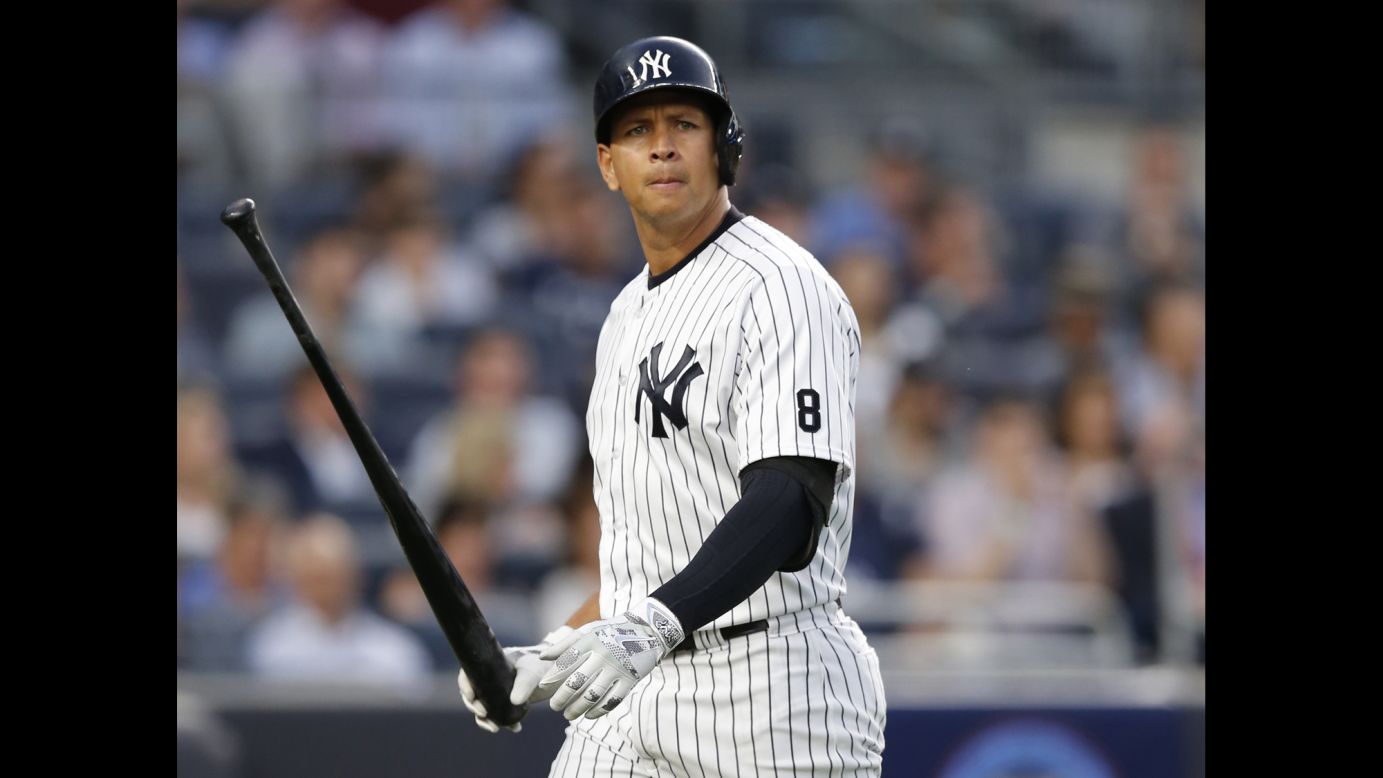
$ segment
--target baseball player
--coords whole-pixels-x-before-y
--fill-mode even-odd
[[[702,49],[684,40],[657,36],[626,45],[605,64],[595,86],[594,108],[599,172],[628,203],[648,266],[614,300],[598,341],[596,373],[586,416],[601,529],[601,589],[537,646],[505,649],[517,671],[511,697],[515,703],[546,701],[572,721],[551,776],[879,775],[884,744],[885,702],[877,658],[858,626],[841,609],[854,491],[854,404],[860,345],[856,317],[840,287],[810,254],[770,225],[736,210],[728,200],[745,138],[716,65]],[[496,731],[463,671],[458,680],[463,698],[483,728]]]

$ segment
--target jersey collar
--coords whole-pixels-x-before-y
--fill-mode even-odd
[[[650,274],[648,280],[648,289],[652,289],[670,278],[679,271],[733,225],[744,218],[744,214],[731,205],[725,216],[716,228],[707,236],[703,242],[690,251],[683,259],[667,270],[657,275]]]

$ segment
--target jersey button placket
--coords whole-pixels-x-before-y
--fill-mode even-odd
[[[631,359],[627,357],[620,361],[617,380],[619,391],[615,393],[615,397],[623,397],[626,393],[625,387],[629,384]],[[647,309],[647,295],[640,295],[632,313],[632,319],[637,320],[642,318]],[[625,327],[620,340],[620,353],[624,352],[629,340],[635,337],[638,328],[632,327]],[[615,441],[612,450],[612,462],[617,462],[621,459],[622,447],[619,441]],[[619,412],[618,407],[614,411]]]
[[[648,307],[648,298],[646,294],[641,294],[638,299],[632,315],[635,320],[641,319],[645,314]],[[627,384],[630,370],[628,360],[621,363],[618,376],[618,383],[621,387]],[[624,336],[628,337],[633,332],[632,328],[628,328]],[[624,346],[624,341],[622,341],[620,346]]]

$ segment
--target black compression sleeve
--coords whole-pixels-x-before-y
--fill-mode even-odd
[[[779,470],[792,477],[806,487],[810,496],[814,499],[813,511],[821,510],[817,521],[824,524],[834,498],[836,472],[838,465],[833,461],[801,456],[771,457],[756,461],[745,467],[742,474],[758,469],[768,468]]]
[[[707,538],[687,567],[650,595],[671,608],[687,634],[703,626],[736,606],[764,584],[774,572],[788,567],[808,543],[816,539],[818,509],[812,508],[815,500],[801,482],[777,468],[746,468],[742,475],[742,496]]]

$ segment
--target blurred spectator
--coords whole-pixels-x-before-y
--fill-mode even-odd
[[[179,560],[203,560],[211,558],[220,544],[226,528],[226,504],[237,477],[237,466],[232,458],[228,426],[218,393],[206,386],[179,387],[177,397],[177,547]]]
[[[1055,412],[1055,441],[1065,455],[1075,499],[1088,513],[1097,514],[1131,488],[1132,475],[1127,464],[1128,447],[1119,418],[1119,399],[1112,376],[1100,369],[1092,367],[1072,374],[1058,394]]]
[[[544,255],[567,241],[562,234],[570,219],[569,207],[575,199],[580,175],[575,147],[560,136],[549,135],[540,137],[514,155],[513,162],[503,180],[509,187],[504,196],[477,217],[470,238],[470,246],[499,272],[515,269],[532,257]]]
[[[644,261],[625,230],[626,221],[614,212],[616,200],[587,180],[569,191],[569,199],[552,223],[551,243],[531,256],[504,277],[509,309],[524,312],[514,323],[537,349],[543,370],[534,389],[563,398],[572,410],[584,416],[594,378],[596,346],[612,301],[639,271]]]
[[[1101,211],[1083,196],[1040,178],[1023,177],[1016,181],[1008,181],[996,187],[990,202],[1003,226],[1005,242],[1003,265],[1004,274],[1009,283],[1027,292],[1043,296],[1051,296],[1051,285],[1061,271],[1059,266],[1075,257],[1083,260],[1097,255],[1090,248],[1099,247],[1099,257],[1110,252],[1100,243]],[[1110,268],[1103,268],[1106,275],[1110,275]]]
[[[230,58],[226,89],[234,110],[236,130],[245,150],[251,178],[262,186],[280,188],[298,180],[320,163],[375,146],[380,140],[380,119],[377,90],[383,32],[377,23],[338,0],[276,0],[272,6],[247,23],[235,42]]]
[[[1044,392],[1056,393],[1070,376],[1090,370],[1110,371],[1117,376],[1124,373],[1137,347],[1133,334],[1122,329],[1113,313],[1115,304],[1112,271],[1104,257],[1093,246],[1073,245],[1066,248],[1053,282],[1045,337],[1037,344],[1033,356],[1032,376],[1035,384]]]
[[[745,213],[756,217],[779,230],[803,247],[811,242],[811,192],[800,174],[783,164],[751,168],[749,176],[744,176],[744,169],[740,171],[740,184],[744,185],[744,191],[736,191],[736,203]]]
[[[434,214],[414,212],[403,216],[388,233],[384,253],[361,277],[358,292],[358,302],[361,325],[371,331],[374,338],[393,343],[410,342],[419,343],[427,331],[456,332],[483,321],[493,312],[498,301],[498,286],[489,269],[477,257],[466,253],[449,240],[442,223]]]
[[[566,552],[561,564],[544,578],[536,594],[535,614],[537,627],[541,632],[566,622],[584,602],[590,593],[600,588],[600,558],[599,551],[601,528],[599,509],[594,500],[593,467],[590,457],[586,455],[569,483],[561,503],[561,511],[566,523]]]
[[[185,182],[201,188],[214,188],[228,183],[238,163],[238,148],[228,127],[228,112],[221,98],[219,90],[225,67],[225,55],[228,45],[228,32],[219,25],[188,14],[185,0],[177,2],[177,168],[180,188]]]
[[[946,388],[930,362],[916,361],[899,368],[885,414],[878,425],[858,426],[857,456],[860,489],[855,496],[855,512],[848,569],[851,579],[867,577],[883,580],[920,577],[923,573],[923,539],[915,521],[915,506],[924,499],[949,452],[953,413]]]
[[[494,579],[494,562],[498,555],[491,539],[487,507],[483,502],[454,495],[445,500],[434,529],[438,541],[475,600],[502,645],[530,645],[542,635],[535,630],[529,598],[523,594],[498,585]],[[380,593],[381,612],[407,628],[427,646],[435,666],[441,669],[459,669],[455,656],[428,603],[416,576],[410,568],[402,567],[393,571],[385,580]]]
[[[402,152],[388,151],[364,156],[359,161],[360,183],[361,189],[354,206],[352,226],[361,237],[363,252],[368,256],[376,256],[386,251],[386,241],[395,228],[415,218],[415,214],[433,212],[438,204],[439,184],[435,170],[421,157]]]
[[[516,475],[524,459],[535,452],[518,448],[516,416],[512,411],[496,410],[490,413],[474,409],[459,415],[453,438],[456,454],[448,480],[451,489],[485,504],[494,552],[494,575],[498,581],[524,589],[531,588],[560,557],[563,540],[561,518],[551,500],[540,500],[523,494]],[[486,452],[486,456],[476,456],[473,452]]]
[[[1120,266],[1120,295],[1126,306],[1133,306],[1149,287],[1165,281],[1184,281],[1203,289],[1205,280],[1204,230],[1202,220],[1190,198],[1187,156],[1177,127],[1154,123],[1142,129],[1134,140],[1130,187],[1125,204],[1114,225],[1113,245],[1126,262]]]
[[[187,14],[187,0],[177,0],[177,73],[180,82],[186,81],[207,85],[216,85],[222,76],[228,40],[227,30],[222,25]]]
[[[926,545],[926,576],[935,579],[986,582],[1013,580],[1038,580],[1080,582],[1105,582],[1108,576],[1106,555],[1098,524],[1072,500],[1061,464],[1049,451],[1037,409],[1028,401],[1002,397],[988,404],[977,422],[974,458],[940,475],[921,515]]]
[[[1139,2],[1103,2],[1099,0],[1064,0],[1044,3],[1008,2],[1002,13],[1008,17],[1007,24],[1019,43],[1029,50],[1029,55],[1064,69],[1111,75],[1129,74],[1146,59],[1148,16],[1154,12]]]
[[[1197,436],[1189,449],[1180,478],[1169,482],[1167,492],[1172,496],[1170,518],[1174,528],[1172,532],[1180,584],[1178,601],[1181,625],[1180,636],[1187,646],[1186,658],[1193,657],[1201,663],[1205,663],[1206,601],[1205,449],[1203,437]]]
[[[1000,227],[994,213],[975,191],[957,186],[945,189],[911,213],[907,272],[904,276],[907,286],[922,293],[947,324],[951,324],[973,311],[996,303],[1005,293],[996,244]]]
[[[369,374],[384,370],[403,358],[407,351],[403,343],[386,331],[370,328],[361,320],[357,308],[358,288],[365,261],[356,233],[340,228],[328,228],[312,236],[297,254],[289,268],[294,295],[319,341],[328,352],[340,354]],[[235,378],[272,382],[283,380],[289,373],[308,365],[303,349],[274,296],[263,294],[247,299],[232,315],[224,347],[226,369]]]
[[[1143,349],[1122,376],[1120,394],[1123,399],[1125,428],[1139,435],[1152,414],[1160,408],[1173,404],[1184,406],[1198,419],[1203,419],[1205,411],[1205,305],[1203,293],[1186,283],[1165,283],[1150,291],[1144,302],[1142,314]]]
[[[925,306],[913,303],[898,304],[899,275],[882,253],[861,246],[848,249],[840,255],[830,271],[850,301],[858,320],[861,345],[856,411],[857,427],[862,440],[876,438],[887,423],[888,406],[904,365],[936,358],[942,346],[942,326],[936,316]]]
[[[1116,561],[1116,588],[1128,612],[1131,628],[1140,661],[1204,661],[1205,617],[1205,481],[1203,429],[1198,429],[1186,404],[1173,401],[1156,409],[1147,419],[1136,444],[1137,479],[1133,487],[1105,509],[1103,518],[1111,539]]]
[[[436,515],[446,494],[458,492],[482,497],[497,510],[514,503],[548,502],[556,498],[567,482],[584,439],[576,417],[559,401],[529,393],[534,363],[529,345],[516,333],[501,329],[487,329],[476,334],[461,353],[456,370],[456,398],[453,407],[429,421],[419,433],[410,450],[407,473],[410,493],[424,511]]]
[[[1129,345],[1119,339],[1120,333],[1114,332],[1109,310],[1112,302],[1113,282],[1108,262],[1084,247],[1074,246],[1067,250],[1056,275],[1050,329],[1052,339],[1061,348],[1065,373],[1077,367],[1099,363],[1114,364]]]
[[[288,591],[277,570],[278,536],[286,522],[284,500],[274,490],[261,486],[256,489],[242,489],[229,506],[227,531],[214,560],[195,563],[179,580],[179,614],[185,626],[187,667],[197,671],[228,672],[244,670],[244,642],[252,627],[274,609],[286,603]]]
[[[179,383],[194,381],[216,381],[220,371],[212,344],[196,317],[191,296],[182,267],[181,257],[177,265],[177,376]]]
[[[1007,282],[1001,264],[1004,241],[1002,227],[989,203],[973,190],[958,186],[943,190],[912,215],[907,284],[914,290],[913,297],[940,318],[944,329],[945,346],[942,367],[947,382],[966,394],[983,396],[1006,390],[1030,390],[1036,388],[1042,373],[1040,339],[1046,303],[1036,291],[1017,288]]]
[[[348,506],[373,503],[377,499],[367,474],[326,392],[312,367],[305,363],[292,377],[285,393],[287,426],[286,433],[268,442],[247,444],[240,455],[246,467],[282,483],[289,492],[295,514],[326,509],[338,510]],[[333,358],[333,368],[361,414],[368,414],[367,396],[344,361]]]
[[[920,128],[905,120],[895,119],[884,123],[871,138],[868,178],[863,184],[824,197],[812,212],[814,235],[809,247],[829,268],[841,252],[852,246],[864,246],[884,253],[895,267],[902,264],[907,250],[906,219],[930,196],[935,185],[935,145]]]
[[[857,426],[863,438],[877,435],[885,423],[887,408],[900,367],[898,358],[882,334],[897,297],[897,276],[887,257],[879,252],[860,247],[843,251],[830,269],[856,314],[861,342],[856,411]]]
[[[867,580],[881,582],[891,582],[908,579],[919,579],[925,576],[925,540],[916,525],[911,514],[895,505],[888,505],[874,492],[861,488],[854,497],[853,527],[849,537],[850,553],[845,572],[848,582]],[[880,623],[864,622],[868,631],[893,631],[889,622]]]
[[[385,57],[384,85],[392,131],[397,143],[427,159],[446,174],[456,174],[473,181],[485,181],[499,173],[504,163],[536,133],[561,125],[568,119],[564,55],[559,38],[545,23],[510,7],[505,0],[441,0],[407,17],[395,30]]]
[[[422,681],[431,670],[426,650],[413,635],[360,606],[361,572],[355,538],[347,525],[335,516],[320,514],[309,517],[293,533],[286,550],[287,567],[292,582],[294,602],[273,615],[252,632],[248,646],[248,665],[255,674],[284,679],[408,683]]]
[[[891,398],[885,423],[867,438],[861,436],[867,450],[861,452],[861,463],[867,462],[868,476],[861,466],[861,486],[887,502],[912,498],[937,475],[948,453],[951,416],[947,387],[936,373],[934,365],[926,363],[911,363],[903,370]]]

